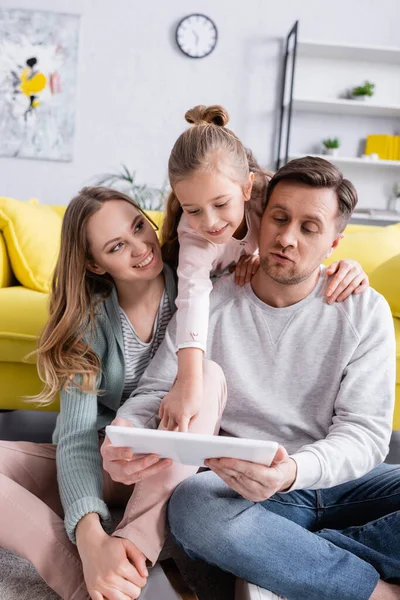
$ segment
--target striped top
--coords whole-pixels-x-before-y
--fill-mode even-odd
[[[125,361],[125,376],[124,387],[121,402],[122,405],[135,389],[144,371],[155,354],[165,335],[166,328],[172,316],[171,305],[168,297],[167,290],[165,290],[161,299],[158,312],[156,316],[153,328],[152,337],[149,342],[143,342],[137,334],[125,311],[119,306],[123,337]]]
[[[124,344],[117,292],[115,287],[109,296],[96,307],[95,326],[91,338],[91,347],[100,360],[101,368],[96,386],[104,393],[88,393],[75,386],[69,390],[61,389],[61,408],[53,438],[53,443],[57,444],[57,473],[59,490],[65,516],[65,526],[69,539],[76,544],[75,529],[81,518],[90,512],[99,514],[103,525],[108,531],[112,531],[110,510],[104,501],[103,490],[102,464],[99,448],[99,433],[113,421],[120,406],[124,387],[126,362],[124,351]],[[175,309],[176,283],[174,271],[165,263],[163,271],[171,314]]]

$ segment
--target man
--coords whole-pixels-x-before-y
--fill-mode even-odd
[[[331,306],[324,301],[324,292],[329,282],[321,263],[337,246],[358,199],[354,188],[333,165],[322,159],[308,157],[290,162],[276,173],[269,185],[260,234],[260,268],[249,285],[236,286],[232,277],[222,278],[214,287],[211,304],[207,357],[221,365],[227,380],[227,405],[222,418],[221,432],[227,435],[276,440],[280,445],[271,467],[230,459],[209,460],[210,470],[186,479],[175,491],[169,503],[169,519],[173,535],[191,557],[203,559],[249,582],[246,598],[277,598],[276,593],[293,600],[381,600],[400,599],[400,468],[382,463],[388,451],[394,402],[395,354],[392,317],[386,301],[372,289]],[[148,369],[134,396],[117,413],[139,427],[154,421],[160,401],[172,385],[176,370],[173,320],[162,347]]]

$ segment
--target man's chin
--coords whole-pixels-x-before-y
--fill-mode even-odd
[[[271,265],[272,264],[265,265],[265,263],[262,267],[265,274],[271,279],[277,283],[284,285],[294,285],[303,281],[303,279],[300,274],[296,272],[293,266],[277,264]]]

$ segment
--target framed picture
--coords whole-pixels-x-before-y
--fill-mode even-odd
[[[4,156],[65,161],[71,161],[73,156],[73,148],[78,45],[80,19],[78,15],[65,14],[53,12],[10,9],[0,9],[0,155]]]

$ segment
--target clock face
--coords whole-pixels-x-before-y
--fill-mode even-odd
[[[186,55],[192,58],[202,58],[210,54],[215,48],[217,41],[217,28],[210,18],[201,14],[192,14],[182,19],[179,23],[176,30],[176,42],[181,51]]]

